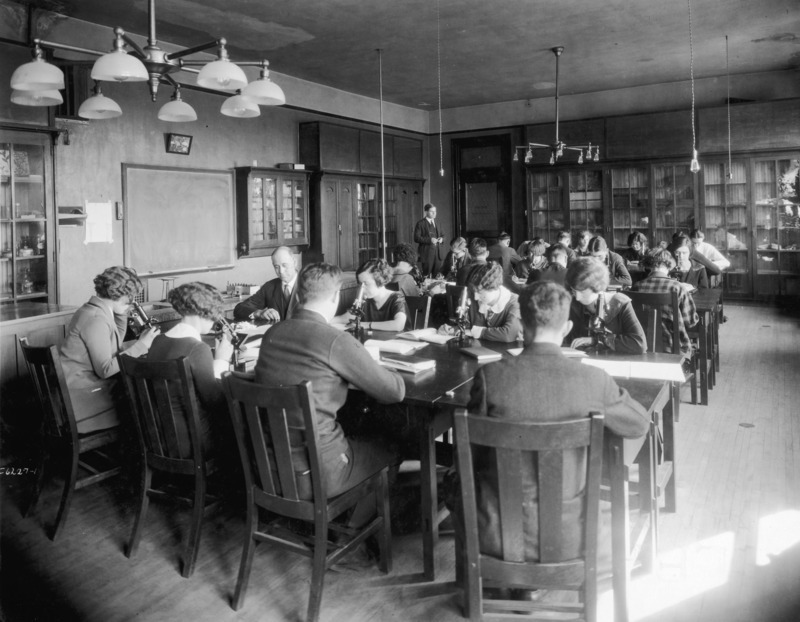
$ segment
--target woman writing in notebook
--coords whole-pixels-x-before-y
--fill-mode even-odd
[[[359,308],[363,314],[361,326],[369,330],[394,331],[403,331],[409,328],[409,312],[404,295],[400,292],[394,292],[387,289],[386,284],[390,282],[392,277],[392,271],[387,262],[381,259],[369,259],[358,268],[356,274],[359,285],[359,291],[354,306]],[[343,327],[355,319],[355,315],[349,311],[335,317],[331,323]]]

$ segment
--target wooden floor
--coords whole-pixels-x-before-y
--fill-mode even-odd
[[[800,618],[800,327],[797,320],[766,307],[726,305],[729,321],[722,326],[722,371],[707,408],[683,403],[678,427],[678,513],[661,515],[658,569],[651,575],[633,579],[632,619],[644,622],[797,622]],[[243,524],[237,507],[228,507],[206,521],[196,573],[187,581],[177,573],[177,559],[185,524],[183,515],[174,516],[171,505],[152,505],[137,558],[129,560],[121,553],[131,525],[131,493],[109,483],[77,492],[66,529],[57,543],[48,541],[42,527],[53,520],[57,502],[56,487],[49,487],[36,516],[23,521],[17,505],[22,479],[2,475],[2,604],[7,622],[132,620],[155,621],[295,620],[304,618],[308,588],[308,561],[259,547],[244,610],[236,613],[229,608],[241,551]],[[395,568],[389,576],[381,575],[376,567],[340,569],[327,575],[321,619],[328,621],[444,621],[461,619],[458,596],[453,584],[453,541],[443,537],[437,551],[441,571],[438,583],[422,583],[419,536],[394,537]],[[607,587],[601,598],[601,620],[612,620],[611,595]]]

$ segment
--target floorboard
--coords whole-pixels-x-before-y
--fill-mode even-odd
[[[630,617],[637,622],[797,622],[800,618],[800,327],[798,320],[771,308],[725,304],[729,321],[721,326],[721,369],[708,406],[694,406],[684,400],[676,430],[678,442],[678,513],[661,515],[658,564],[653,574],[633,579]],[[300,620],[305,617],[310,561],[262,546],[257,550],[245,608],[233,613],[228,603],[234,589],[244,530],[241,509],[232,504],[211,515],[204,526],[196,572],[190,580],[180,578],[177,565],[189,515],[161,502],[152,504],[137,557],[129,561],[122,553],[132,523],[133,493],[111,481],[77,492],[67,526],[58,542],[49,542],[43,530],[54,518],[58,497],[57,486],[49,484],[35,516],[22,520],[17,506],[27,481],[20,477],[2,476],[1,570],[3,619],[9,622],[211,621]],[[323,602],[322,621],[460,621],[459,595],[453,584],[453,540],[443,536],[437,549],[440,576],[436,584],[421,581],[421,543],[417,534],[394,536],[394,571],[383,576],[374,565],[363,568],[344,566],[327,574]],[[601,620],[612,621],[611,595],[605,586],[601,598]]]

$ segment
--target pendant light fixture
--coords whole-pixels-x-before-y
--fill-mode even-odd
[[[693,56],[693,28],[692,19],[691,0],[687,0],[689,21],[690,62],[691,101],[691,112],[692,142],[692,159],[690,165],[690,170],[693,174],[699,172],[700,168],[698,157],[696,138],[695,117],[695,89]]]
[[[171,74],[185,72],[197,74],[197,86],[229,94],[244,90],[250,85],[241,66],[261,66],[261,78],[253,82],[252,89],[224,100],[221,110],[224,115],[242,118],[259,116],[258,105],[281,105],[285,103],[285,97],[280,87],[269,79],[266,60],[234,63],[228,56],[226,39],[220,38],[197,46],[168,53],[159,47],[156,32],[155,0],[148,0],[149,35],[146,46],[141,47],[120,27],[115,28],[112,52],[104,52],[38,39],[34,39],[33,60],[17,68],[11,79],[11,91],[50,91],[64,89],[64,76],[62,70],[44,60],[43,48],[61,50],[100,57],[93,65],[91,76],[95,81],[132,82],[147,81],[153,103],[157,100],[158,87],[163,82],[178,86]],[[111,118],[122,113],[118,105],[109,105],[110,100],[102,95],[99,91],[81,106],[81,110],[91,115],[84,118]],[[172,101],[159,109],[159,119],[170,121],[187,121],[196,119],[196,113],[175,93]],[[11,101],[25,105],[56,105],[58,98],[50,94],[30,97],[15,94]],[[186,57],[213,48],[217,49],[217,59],[210,62],[203,60],[193,60]],[[237,98],[248,97],[245,101]]]
[[[175,89],[170,102],[161,107],[158,113],[158,119],[163,121],[176,122],[191,122],[197,120],[197,115],[194,109],[188,104],[181,99],[180,86],[176,85]]]
[[[559,60],[565,48],[561,46],[550,48],[556,58],[555,108],[555,140],[551,145],[530,142],[526,145],[516,146],[514,150],[513,161],[519,161],[519,150],[525,151],[524,162],[529,165],[533,160],[533,149],[546,149],[550,151],[549,163],[553,165],[563,156],[566,151],[573,151],[578,152],[577,164],[583,164],[584,160],[589,161],[600,161],[599,146],[589,142],[585,145],[568,145],[559,138]]]
[[[108,119],[117,117],[122,115],[122,110],[114,100],[104,96],[99,82],[95,82],[93,95],[82,103],[78,112],[78,116],[88,119]]]
[[[726,100],[727,118],[728,150],[728,164],[727,179],[731,180],[733,176],[732,169],[732,154],[731,119],[731,106],[730,83],[729,58],[728,41],[727,34],[725,38],[726,46],[726,76],[727,96]]]
[[[32,91],[12,90],[11,97],[11,102],[15,104],[27,106],[48,106],[59,105],[63,102],[63,98],[59,90],[53,89],[51,90],[42,90]]]
[[[439,130],[438,134],[439,142],[440,167],[439,172],[440,176],[444,177],[445,171],[443,165],[442,115],[441,77],[441,44],[440,17],[440,1],[437,0],[436,4],[437,12],[437,80],[438,102],[438,116]]]
[[[380,129],[381,161],[381,216],[380,220],[381,226],[381,239],[382,257],[387,261],[386,235],[386,212],[385,181],[384,119],[383,100],[382,50],[379,47],[376,51],[378,53],[379,69],[379,107]]]

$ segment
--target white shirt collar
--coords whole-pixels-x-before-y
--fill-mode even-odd
[[[173,338],[192,338],[198,341],[202,341],[199,331],[194,327],[182,322],[180,322],[164,334],[167,336]]]
[[[489,311],[493,313],[498,313],[502,311],[508,303],[511,297],[511,291],[501,285],[500,290],[500,294],[496,302],[490,306],[484,306],[483,302],[479,306],[479,311],[482,315],[487,316]]]

